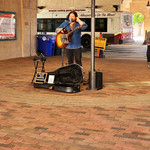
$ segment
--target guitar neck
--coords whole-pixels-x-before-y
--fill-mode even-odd
[[[68,36],[74,32],[76,30],[82,27],[84,25],[81,25],[71,31],[67,34]]]

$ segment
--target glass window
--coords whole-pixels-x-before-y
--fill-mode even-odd
[[[60,26],[63,21],[64,23],[65,19],[66,18],[57,18],[55,19],[37,19],[37,31],[40,32],[55,32],[56,28]],[[95,23],[95,31],[98,32],[107,32],[107,18],[96,18]],[[81,18],[81,20],[85,22],[88,26],[83,32],[91,32],[91,18]]]
[[[124,26],[128,26],[132,25],[132,16],[130,15],[125,15],[124,18]]]
[[[47,23],[46,19],[38,19],[37,22],[37,28],[38,32],[45,32],[47,29]]]
[[[107,32],[107,18],[96,18],[95,25],[95,31],[98,32]]]
[[[60,18],[62,19],[59,18],[57,19],[37,19],[37,31],[40,32],[55,32],[56,28],[66,19],[64,18]]]

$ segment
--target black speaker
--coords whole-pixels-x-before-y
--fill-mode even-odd
[[[104,88],[103,87],[103,73],[101,72],[95,72],[95,77],[96,75],[95,80],[95,85],[97,90]],[[91,72],[89,72],[89,89],[91,89]]]

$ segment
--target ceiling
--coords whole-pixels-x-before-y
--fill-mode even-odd
[[[120,5],[122,5],[122,9],[129,9],[130,5],[130,2],[131,4],[132,0],[122,0],[122,4]]]

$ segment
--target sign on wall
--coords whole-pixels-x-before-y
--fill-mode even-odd
[[[0,41],[3,40],[16,40],[16,13],[14,12],[6,12],[0,11]]]

